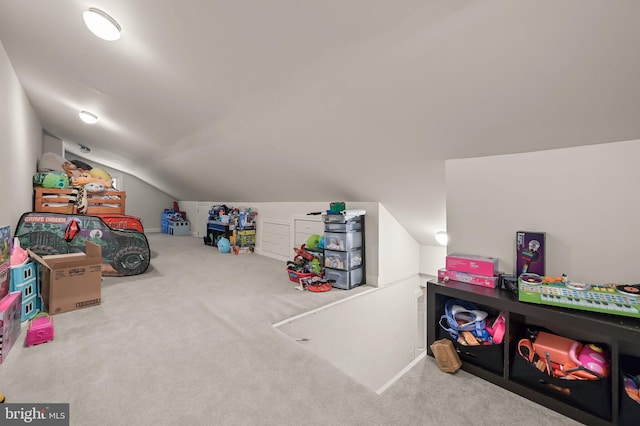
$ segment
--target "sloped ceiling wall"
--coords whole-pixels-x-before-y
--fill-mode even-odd
[[[635,139],[640,133],[640,54],[639,1],[463,1],[459,0],[374,2],[364,0],[311,2],[285,1],[108,1],[103,6],[82,1],[65,2],[5,0],[0,5],[0,38],[45,129],[65,141],[72,153],[80,143],[90,146],[97,162],[137,175],[181,200],[278,201],[380,201],[420,244],[434,244],[434,231],[446,228],[444,160]],[[111,45],[91,37],[83,26],[80,13],[89,6],[102,7],[123,26],[122,39]],[[94,109],[101,117],[100,125],[89,129],[77,121],[76,114],[80,108]]]

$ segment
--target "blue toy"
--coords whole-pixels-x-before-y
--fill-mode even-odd
[[[230,253],[231,249],[231,245],[229,240],[227,238],[223,237],[218,240],[217,244],[218,248],[221,253]]]

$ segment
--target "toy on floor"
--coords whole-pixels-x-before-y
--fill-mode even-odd
[[[323,278],[318,276],[300,279],[298,289],[302,291],[307,290],[313,292],[325,292],[331,290],[332,286],[332,280],[327,280]]]
[[[26,345],[30,347],[36,345],[48,342],[54,339],[54,329],[53,318],[51,318],[47,312],[39,312],[34,318],[29,321],[29,326],[25,341]]]

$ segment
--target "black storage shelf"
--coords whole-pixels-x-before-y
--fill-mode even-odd
[[[502,374],[470,362],[463,361],[462,369],[481,378],[587,425],[618,425],[620,402],[624,392],[620,377],[620,358],[629,355],[640,357],[640,320],[632,318],[529,303],[519,302],[517,294],[505,290],[489,288],[453,281],[444,282],[433,280],[427,282],[427,354],[433,356],[430,345],[442,336],[438,323],[446,302],[451,298],[463,299],[496,311],[504,311],[508,333],[505,338]],[[512,364],[517,353],[517,342],[525,326],[531,325],[543,327],[576,340],[601,343],[607,345],[611,359],[610,373],[611,401],[611,414],[604,417],[597,416],[555,397],[552,393],[543,392],[511,377]]]

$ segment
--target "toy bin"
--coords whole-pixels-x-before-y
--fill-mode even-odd
[[[631,397],[625,389],[626,381],[631,379],[634,382],[632,386],[630,392],[634,392],[640,383],[640,358],[625,355],[621,357],[620,364],[620,381],[622,389],[620,391],[619,426],[636,426],[640,417],[640,391],[636,392],[637,396]]]
[[[438,339],[447,339],[451,341],[461,360],[476,365],[493,372],[502,375],[503,371],[504,357],[504,344],[479,345],[475,346],[463,345],[454,340],[444,329],[438,327]]]
[[[347,249],[359,248],[362,247],[362,232],[349,232],[341,233],[325,232],[325,250],[338,250],[343,251]]]
[[[256,229],[249,229],[247,230],[236,230],[236,245],[240,247],[254,246],[256,241]]]
[[[513,357],[510,374],[511,379],[537,391],[542,392],[553,398],[571,405],[581,410],[589,412],[594,415],[607,420],[611,419],[612,412],[611,399],[611,380],[609,376],[603,379],[591,380],[569,380],[551,376],[540,370],[515,350]]]
[[[324,277],[331,282],[332,280],[332,287],[347,290],[351,289],[363,283],[363,268],[359,268],[349,271],[345,271],[334,269],[325,268],[325,273]]]
[[[325,231],[332,232],[339,232],[360,231],[362,228],[362,221],[360,216],[346,221],[342,215],[326,215],[324,219],[325,223]],[[334,218],[331,216],[338,216],[338,218]]]
[[[325,250],[324,255],[324,263],[325,267],[334,269],[347,270],[356,268],[362,265],[363,258],[362,255],[362,248],[346,252]]]
[[[299,284],[300,280],[320,275],[313,273],[304,273],[298,272],[294,270],[287,269],[289,280],[295,283]]]
[[[190,235],[189,221],[169,221],[168,228],[168,234],[175,236],[186,236]]]

